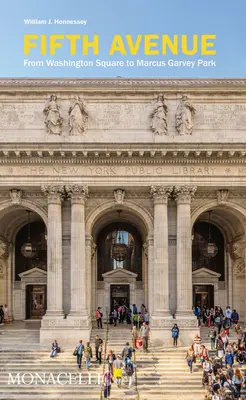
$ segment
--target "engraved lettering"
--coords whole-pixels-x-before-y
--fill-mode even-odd
[[[163,174],[162,173],[162,168],[161,167],[157,167],[156,169],[156,173],[159,175]]]

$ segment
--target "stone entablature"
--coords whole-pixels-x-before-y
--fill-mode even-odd
[[[120,143],[124,134],[124,141],[130,143],[198,143],[228,143],[236,140],[242,143],[246,143],[246,85],[245,80],[157,80],[92,79],[84,80],[79,79],[35,80],[11,80],[1,79],[0,84],[0,142],[5,142],[7,130],[10,142],[46,142],[89,143],[93,142],[110,143]],[[11,95],[14,89],[16,98]],[[153,101],[155,105],[153,110]]]

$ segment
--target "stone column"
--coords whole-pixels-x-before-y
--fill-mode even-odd
[[[65,187],[57,185],[48,185],[46,186],[42,186],[41,189],[47,197],[48,205],[48,227],[47,231],[48,235],[47,242],[47,311],[45,316],[56,316],[63,315],[63,310],[62,303],[63,305],[62,293],[63,289],[62,280],[62,228],[61,205]]]
[[[153,309],[154,305],[153,298],[154,300],[154,291],[155,293],[154,286],[154,272],[153,274],[154,268],[154,240],[153,236],[148,236],[146,241],[147,243],[147,252],[148,258],[147,260],[148,264],[147,268],[148,274],[148,307],[147,305],[149,314],[152,314]]]
[[[177,316],[192,316],[192,240],[191,236],[192,232],[191,217],[191,199],[196,190],[196,186],[188,185],[184,185],[182,186],[175,186],[174,191],[177,203],[177,310],[176,312]]]
[[[167,208],[168,202],[168,198],[173,189],[173,186],[151,186],[151,194],[153,195],[154,205],[154,271],[149,271],[149,278],[151,273],[153,276],[153,301],[152,316],[157,318],[162,317],[169,316],[169,283],[168,260],[168,213]]]
[[[71,310],[68,316],[75,316],[88,317],[88,310],[87,287],[85,243],[85,203],[88,193],[88,186],[71,185],[64,187],[71,201]]]
[[[91,312],[92,298],[93,294],[92,293],[92,253],[93,239],[91,235],[87,234],[85,238],[85,242],[86,260],[86,279],[87,287],[86,285],[87,293],[87,302],[88,300],[87,306],[88,312],[90,316],[92,316]]]

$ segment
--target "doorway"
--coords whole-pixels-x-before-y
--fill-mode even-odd
[[[208,308],[214,308],[214,286],[212,285],[193,285],[193,305],[194,307],[198,306],[201,308],[205,307]]]
[[[46,311],[47,306],[46,285],[27,285],[26,288],[26,319],[42,319],[42,318]]]
[[[130,304],[130,295],[129,284],[124,284],[126,285],[110,285],[110,305],[111,313],[114,309],[114,307],[122,305],[126,305],[128,308]]]

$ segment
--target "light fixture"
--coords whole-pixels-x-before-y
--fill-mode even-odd
[[[29,210],[27,211],[28,215],[28,237],[27,242],[22,245],[21,250],[22,255],[27,258],[33,258],[36,254],[37,250],[35,246],[31,243],[30,230],[30,212]]]
[[[208,257],[209,259],[214,257],[216,256],[218,252],[218,248],[216,244],[217,243],[212,242],[211,233],[211,222],[210,224],[211,216],[211,212],[213,211],[209,211],[209,227],[208,242],[206,250],[206,253],[204,255]]]
[[[112,258],[117,261],[120,262],[124,261],[126,257],[127,249],[128,251],[128,246],[124,243],[124,239],[122,233],[123,233],[121,229],[118,229],[115,241],[116,242],[112,244],[111,249]],[[120,216],[121,210],[117,210],[120,219]]]

